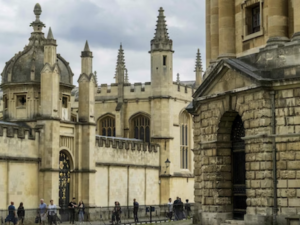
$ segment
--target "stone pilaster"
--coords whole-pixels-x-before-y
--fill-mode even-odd
[[[268,6],[269,15],[268,16],[268,33],[269,39],[267,42],[267,46],[274,45],[281,45],[290,40],[286,37],[288,37],[288,1],[284,0],[272,0],[272,1]]]
[[[211,20],[210,10],[211,6],[210,5],[210,0],[206,0],[206,67],[208,67],[211,59],[211,27],[210,22],[211,24],[210,18]]]
[[[235,1],[233,0],[219,0],[218,5],[219,3],[219,54],[219,58],[222,58],[235,57],[235,10],[234,5],[235,7]]]
[[[219,54],[219,19],[218,4],[218,0],[211,0],[210,3],[210,24],[211,48],[211,60],[216,60]]]

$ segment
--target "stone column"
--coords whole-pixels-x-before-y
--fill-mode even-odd
[[[211,18],[210,11],[211,6],[210,4],[210,0],[206,0],[206,68],[208,68],[211,58],[211,27],[211,23],[210,16]]]
[[[292,39],[293,41],[295,40],[299,40],[300,42],[300,13],[299,9],[300,5],[300,1],[298,0],[292,0],[293,13],[294,27],[294,34]]]
[[[269,40],[267,41],[267,45],[281,45],[290,40],[286,37],[288,37],[288,2],[285,0],[272,0],[272,3],[268,5],[269,14],[268,19],[268,32]]]
[[[211,47],[211,60],[216,60],[219,54],[219,23],[218,0],[211,0],[210,3],[210,23]]]
[[[218,6],[219,20],[219,58],[222,58],[235,57],[235,13],[234,4],[235,4],[234,0],[218,0],[219,8]]]

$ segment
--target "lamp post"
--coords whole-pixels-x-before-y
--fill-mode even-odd
[[[166,172],[166,171],[170,164],[171,163],[167,157],[167,160],[165,162],[166,167],[165,174]]]

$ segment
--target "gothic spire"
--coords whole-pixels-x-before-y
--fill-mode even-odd
[[[48,36],[47,34],[47,39],[54,39],[51,27],[49,27]]]
[[[164,11],[162,7],[160,7],[159,12],[158,18],[157,20],[156,29],[154,37],[151,42],[151,49],[152,51],[159,50],[171,50],[172,52],[172,41],[169,37],[167,26],[164,14]]]
[[[180,75],[181,74],[177,73],[177,78],[176,82],[179,83],[180,83]]]
[[[125,69],[125,77],[124,81],[125,83],[129,83],[128,71],[129,70]]]
[[[126,68],[125,63],[124,51],[122,47],[122,43],[121,42],[120,47],[118,52],[117,63],[117,68],[121,66],[122,68]]]
[[[169,38],[167,30],[166,19],[165,21],[164,11],[162,7],[160,7],[159,12],[156,28],[155,36],[154,39],[159,40],[168,40]]]
[[[200,52],[199,47],[196,55],[195,72],[196,70],[197,72],[197,69],[202,72],[203,72],[202,65],[201,55]]]
[[[87,39],[84,47],[84,52],[90,52],[90,50],[89,45]]]

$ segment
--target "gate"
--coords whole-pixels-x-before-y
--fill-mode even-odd
[[[245,161],[245,142],[240,138],[245,136],[245,131],[241,117],[238,114],[233,122],[231,135],[232,147],[232,180],[233,184],[232,188],[233,208],[233,219],[244,219],[244,215],[246,214],[246,207],[247,209],[246,200],[246,191],[245,182],[246,178]]]
[[[63,152],[61,150],[59,160],[59,201],[61,220],[64,221],[68,221],[69,219],[68,206],[70,194],[70,160],[68,156]]]

